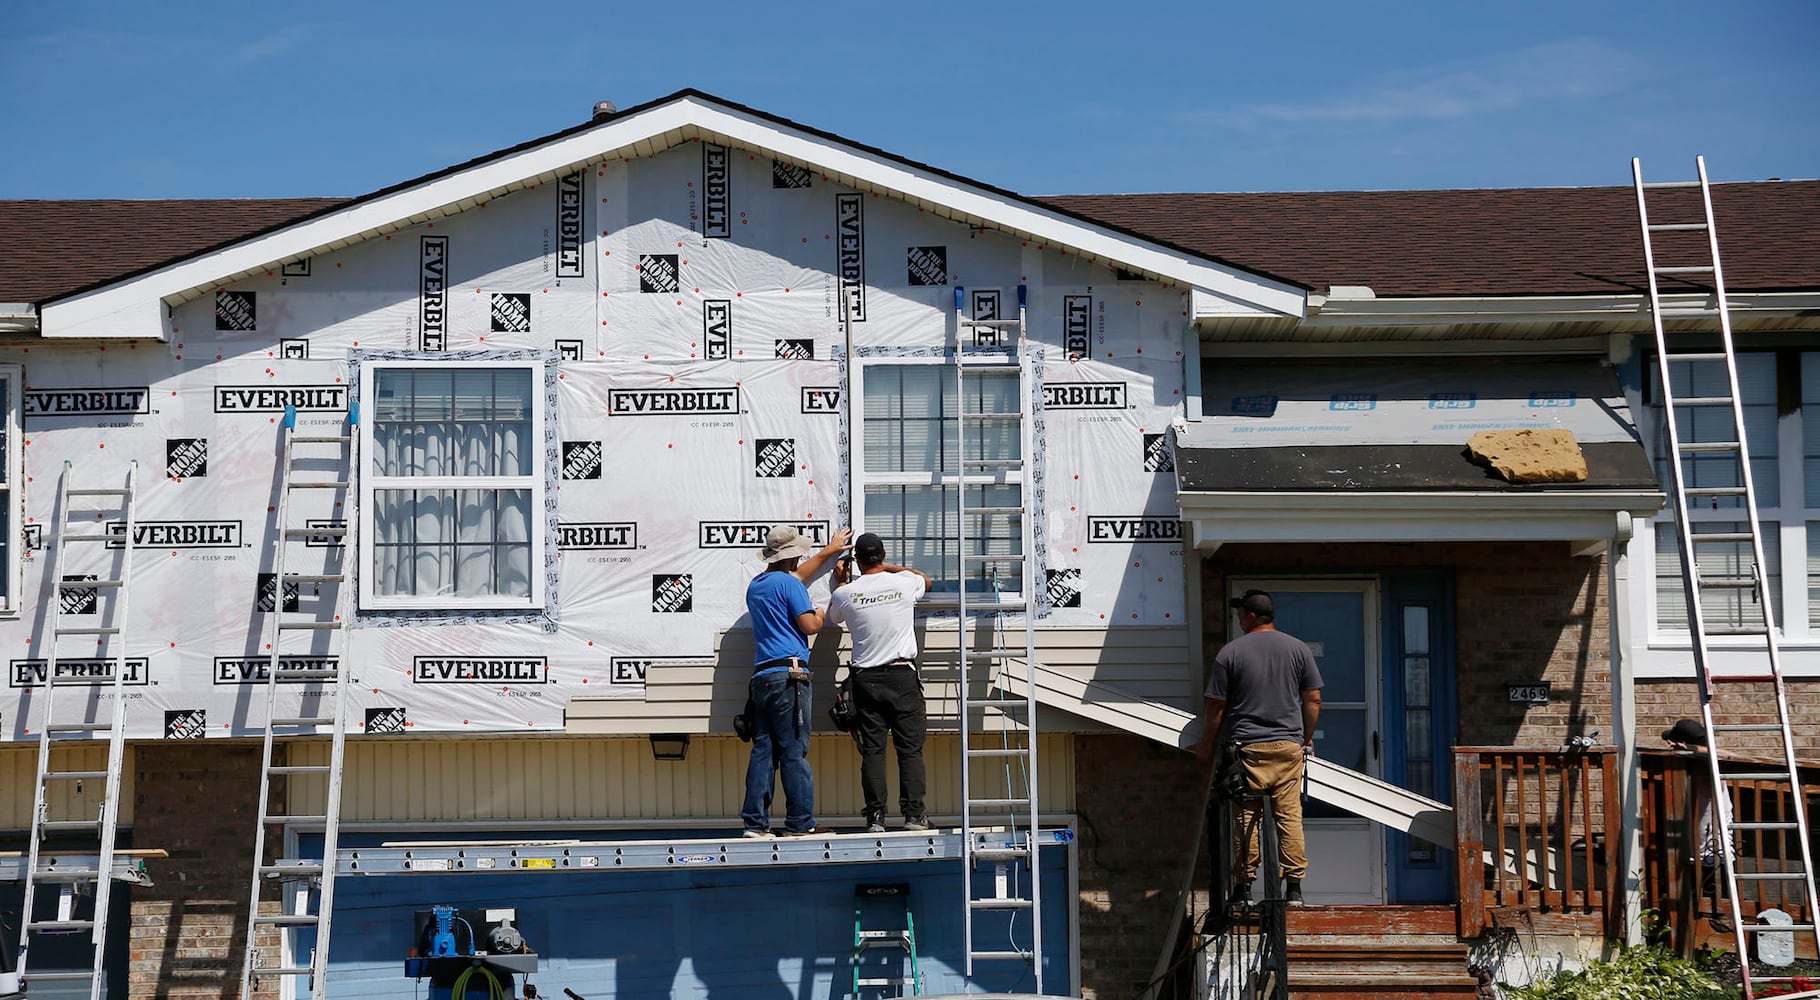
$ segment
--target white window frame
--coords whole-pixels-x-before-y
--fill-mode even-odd
[[[0,616],[12,617],[18,615],[22,606],[24,530],[25,523],[22,466],[23,431],[23,375],[21,365],[0,365],[0,380],[6,384],[5,427],[4,470],[5,482],[0,484],[0,499],[9,515],[5,524],[0,529],[8,532],[5,556],[0,569],[5,575],[5,593],[0,595]]]
[[[852,370],[851,428],[850,433],[853,475],[852,504],[855,536],[866,531],[867,486],[944,486],[961,484],[962,473],[871,472],[867,468],[864,437],[865,378],[868,368],[902,368],[927,365],[941,368],[943,377],[953,381],[958,379],[954,361],[950,358],[885,356],[858,359]],[[974,484],[1017,485],[1022,492],[1031,486],[1021,469],[977,470],[965,477]],[[959,592],[931,591],[919,603],[925,606],[939,608],[958,607]],[[1036,561],[1026,551],[1021,576],[1027,582],[1035,571]],[[1002,592],[999,599],[1012,602],[1023,601],[1022,590]],[[964,560],[957,560],[957,586],[965,586],[966,566]],[[892,551],[887,558],[901,563],[907,556]],[[1032,389],[1020,380],[1019,393],[1029,393]],[[1025,533],[1020,526],[1019,545],[1023,545]],[[931,571],[938,584],[946,581]],[[1031,456],[1025,455],[1025,467],[1030,465]]]
[[[542,609],[546,600],[544,562],[547,540],[544,512],[546,487],[546,403],[544,384],[545,361],[537,360],[474,359],[366,360],[361,365],[362,418],[360,422],[361,467],[357,472],[360,495],[359,597],[362,609],[381,611],[493,611]],[[516,476],[380,476],[372,471],[376,409],[375,376],[379,370],[417,370],[440,371],[459,369],[523,369],[531,374],[531,407],[530,424],[537,446],[532,448],[530,473]],[[376,547],[374,526],[375,494],[378,490],[402,488],[487,490],[522,489],[530,490],[529,594],[520,601],[497,595],[464,598],[453,595],[387,596],[374,593]]]

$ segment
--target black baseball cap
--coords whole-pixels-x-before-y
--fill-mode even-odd
[[[1706,746],[1707,734],[1701,722],[1688,718],[1679,719],[1670,729],[1663,732],[1662,737],[1665,741],[1690,745]]]
[[[874,533],[869,532],[860,535],[854,543],[853,551],[856,558],[862,562],[867,563],[884,559],[885,553],[885,547],[881,538]]]
[[[1229,599],[1229,607],[1236,610],[1244,610],[1259,615],[1274,615],[1274,605],[1270,594],[1264,590],[1250,589],[1243,596]]]

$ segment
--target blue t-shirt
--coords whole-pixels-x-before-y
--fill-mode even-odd
[[[796,625],[797,616],[814,610],[807,588],[791,571],[764,571],[751,581],[746,591],[746,602],[753,630],[756,649],[756,665],[794,656],[805,661],[809,655],[808,644]]]

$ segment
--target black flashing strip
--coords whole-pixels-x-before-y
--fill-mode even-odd
[[[1654,470],[1641,445],[1634,441],[1581,443],[1589,474],[1582,482],[1512,484],[1467,458],[1464,445],[1351,445],[1238,448],[1188,448],[1177,451],[1178,483],[1182,493],[1321,491],[1350,492],[1506,492],[1514,494],[1612,489],[1660,489]]]

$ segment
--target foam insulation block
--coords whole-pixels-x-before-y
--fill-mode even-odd
[[[1482,431],[1475,434],[1468,441],[1467,450],[1472,460],[1491,469],[1507,481],[1518,484],[1572,482],[1584,481],[1588,476],[1588,468],[1574,433],[1566,430],[1519,429]]]

